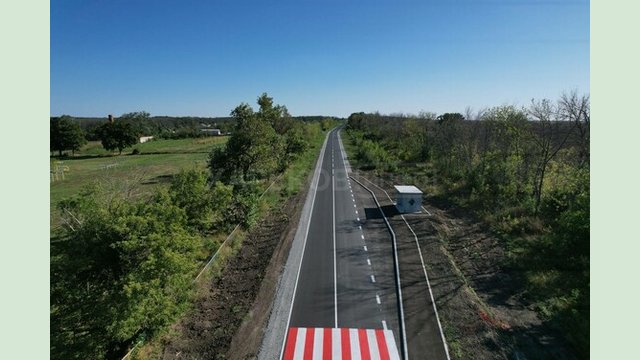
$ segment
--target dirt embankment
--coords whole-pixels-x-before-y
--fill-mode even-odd
[[[417,235],[452,359],[574,359],[572,352],[566,345],[561,335],[546,326],[522,297],[522,285],[517,274],[505,267],[506,254],[502,243],[486,226],[467,212],[441,201],[437,202],[427,197],[423,204],[427,212],[405,215],[406,219]],[[393,183],[402,183],[401,179],[395,179],[390,176],[383,180],[368,172],[358,173],[373,182],[393,197]],[[400,236],[412,236],[401,219],[391,222]],[[392,204],[381,189],[371,186],[383,206]]]
[[[219,276],[207,285],[203,296],[198,299],[194,306],[194,310],[177,325],[175,331],[178,335],[167,342],[161,355],[161,359],[252,359],[257,355],[274,297],[279,274],[285,262],[298,221],[299,213],[307,192],[303,191],[290,199],[279,208],[271,210],[268,215],[253,228],[243,242],[242,246],[234,256],[230,258]]]

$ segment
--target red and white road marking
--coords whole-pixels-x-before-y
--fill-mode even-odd
[[[400,360],[398,350],[391,330],[374,329],[323,328],[301,328],[291,327],[288,332],[283,360],[326,360],[330,359],[353,360]]]

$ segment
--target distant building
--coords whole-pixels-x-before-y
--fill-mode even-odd
[[[220,129],[201,129],[201,131],[208,135],[214,136],[218,136],[223,134],[222,133]]]
[[[396,190],[396,206],[397,210],[401,213],[409,213],[420,212],[423,192],[415,186],[411,185],[395,185],[394,187]]]
[[[143,136],[139,138],[139,143],[144,143],[153,139],[155,137],[151,136]]]

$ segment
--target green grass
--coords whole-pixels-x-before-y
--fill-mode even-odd
[[[50,183],[50,201],[51,223],[52,230],[56,225],[56,206],[62,199],[71,197],[79,193],[84,186],[97,182],[108,184],[114,188],[130,186],[134,183],[138,184],[136,192],[140,194],[148,193],[159,187],[167,185],[173,175],[186,168],[205,169],[209,151],[214,147],[226,143],[228,137],[209,137],[196,139],[160,140],[135,145],[140,151],[140,155],[129,155],[133,148],[128,148],[119,156],[106,151],[101,146],[99,142],[90,142],[73,156],[61,159],[68,170],[65,174],[65,179],[56,181]],[[51,167],[56,162],[59,158],[51,158]]]
[[[228,136],[217,136],[215,137],[207,137],[194,139],[190,138],[188,139],[166,140],[162,139],[149,141],[143,144],[139,144],[123,150],[123,154],[130,154],[135,147],[143,154],[156,153],[192,153],[203,152],[207,153],[213,145],[222,144],[226,143]],[[80,151],[76,152],[75,157],[102,156],[106,156],[117,155],[117,151],[111,152],[104,149],[99,141],[92,141],[85,145]]]

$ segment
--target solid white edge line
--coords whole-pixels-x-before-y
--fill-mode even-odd
[[[338,329],[338,322],[337,299],[337,262],[336,235],[336,224],[335,195],[335,177],[332,169],[332,204],[333,214],[332,218],[333,236],[333,260],[334,282],[334,327]],[[332,141],[331,149],[332,155],[335,151],[334,146]]]
[[[319,169],[318,176],[314,179],[312,179],[312,189],[314,193],[312,200],[311,207],[303,244],[302,252],[295,283],[286,327],[285,328],[285,332],[282,343],[279,359],[283,358],[287,338],[289,329],[292,312],[297,290],[297,286],[304,257],[308,235],[316,197],[317,193],[317,188],[319,181],[326,147],[331,131],[326,136],[317,161],[316,168],[314,171],[314,178],[315,176],[315,170]],[[313,184],[315,180],[315,187]]]
[[[420,207],[430,216],[433,215],[423,206]]]
[[[427,274],[426,267],[423,257],[422,252],[417,236],[403,215],[401,217],[405,223],[412,233],[414,237],[419,254],[423,270],[428,288],[436,318],[440,333],[444,346],[447,359],[450,359],[447,342],[443,331],[435,301],[429,279]]]
[[[407,221],[403,214],[401,217],[413,235],[416,242],[416,245],[419,251],[419,255],[420,257],[423,270],[428,288],[435,314],[440,333],[444,346],[447,359],[451,360],[450,359],[447,342],[443,331],[435,301],[432,291],[427,273],[426,268],[417,236],[412,228]],[[379,189],[384,192],[388,199],[393,203],[392,199],[389,195],[385,190],[363,176],[362,179],[363,179]],[[421,207],[430,215],[431,215],[422,205]]]

